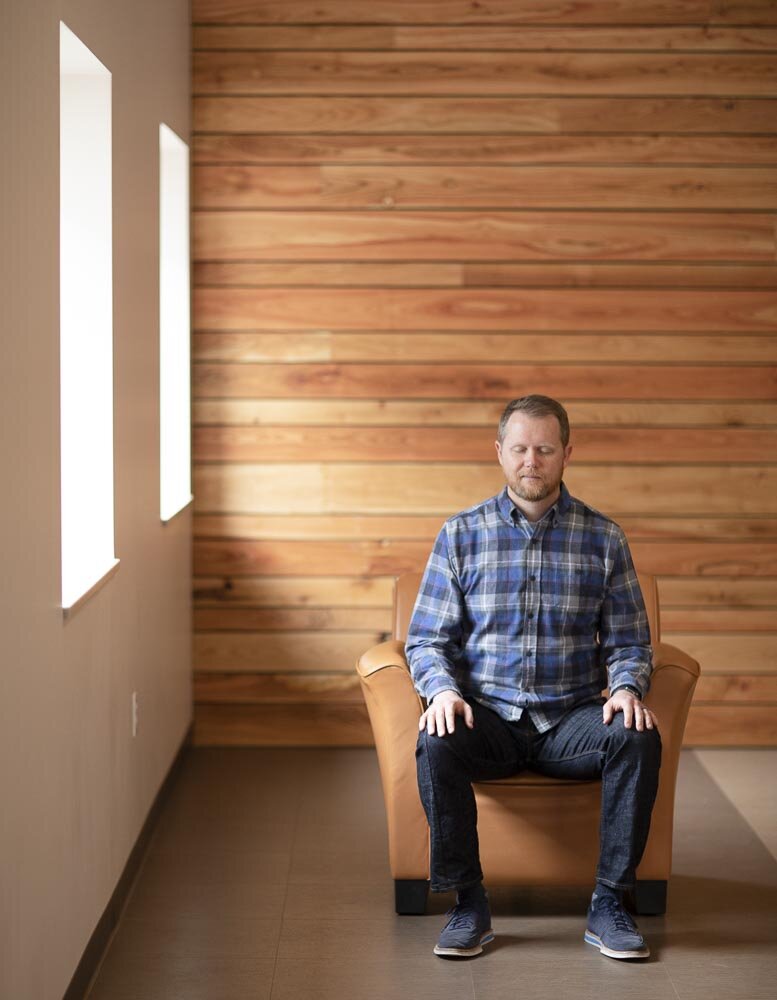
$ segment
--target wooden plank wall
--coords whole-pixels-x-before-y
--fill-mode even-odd
[[[777,367],[777,5],[771,0],[579,0],[194,0],[194,381],[196,520],[196,742],[361,745],[371,738],[353,668],[356,656],[388,633],[392,575],[421,567],[443,518],[500,488],[492,446],[502,402],[532,390],[557,396],[568,406],[575,428],[569,488],[623,523],[640,567],[660,575],[664,636],[699,658],[705,668],[686,734],[690,744],[777,744]]]

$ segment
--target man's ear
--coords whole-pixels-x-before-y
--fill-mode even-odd
[[[501,444],[498,438],[495,442],[495,446],[497,455],[500,462],[501,462]]]
[[[571,457],[572,451],[572,445],[568,445],[564,450],[564,468],[568,464]]]

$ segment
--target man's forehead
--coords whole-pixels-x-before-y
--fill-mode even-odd
[[[516,412],[510,416],[507,424],[505,437],[515,438],[519,437],[531,439],[536,443],[542,443],[536,439],[544,437],[545,443],[558,444],[561,440],[561,431],[559,422],[555,415],[537,416]]]

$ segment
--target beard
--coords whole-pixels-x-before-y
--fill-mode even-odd
[[[560,484],[560,480],[549,482],[541,478],[535,479],[529,479],[520,477],[516,477],[515,481],[510,485],[516,496],[524,500],[532,502],[540,501],[545,499],[557,490]]]

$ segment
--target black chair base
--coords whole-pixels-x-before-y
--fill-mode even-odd
[[[667,880],[637,880],[633,894],[633,903],[636,914],[641,915],[661,915],[666,912],[667,898]]]
[[[409,880],[395,879],[395,910],[398,915],[423,915],[426,910],[426,906],[429,889],[429,880]]]

